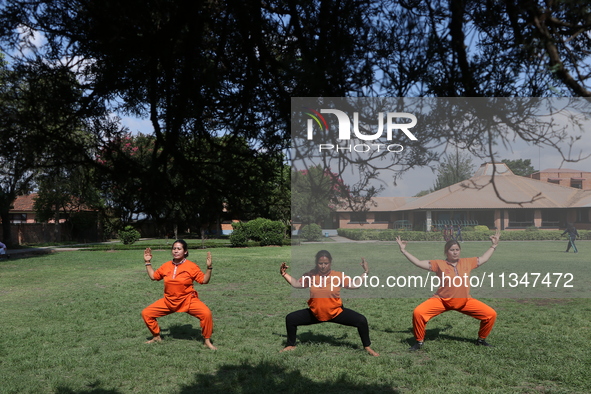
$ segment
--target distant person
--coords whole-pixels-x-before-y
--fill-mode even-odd
[[[482,302],[470,297],[469,290],[470,283],[464,279],[459,282],[453,280],[458,277],[469,278],[471,270],[475,269],[489,260],[498,245],[501,230],[497,229],[496,233],[490,237],[492,244],[488,250],[480,257],[460,258],[461,248],[456,240],[448,241],[444,247],[445,260],[420,260],[405,250],[407,243],[398,236],[396,240],[399,245],[400,250],[409,261],[420,268],[434,272],[441,280],[441,285],[433,296],[415,308],[413,315],[413,332],[417,342],[409,350],[414,351],[418,350],[423,346],[425,335],[425,328],[428,321],[432,318],[446,311],[455,310],[480,320],[480,327],[475,345],[490,346],[485,340],[490,333],[495,323],[497,315],[494,309]]]
[[[150,279],[158,281],[164,279],[164,297],[142,310],[142,316],[153,337],[148,343],[158,342],[162,340],[157,318],[176,312],[185,312],[199,319],[205,346],[211,349],[216,350],[210,339],[213,331],[213,322],[211,310],[199,299],[198,294],[193,287],[193,281],[202,284],[207,284],[211,278],[212,268],[212,260],[211,253],[207,252],[207,267],[205,275],[197,265],[187,259],[189,254],[187,244],[184,240],[176,240],[172,246],[172,260],[165,263],[156,270],[153,269],[151,263],[152,255],[150,247],[144,250],[144,258],[147,273]]]
[[[457,228],[457,232],[455,238],[458,242],[463,242],[462,231],[461,225],[458,225]]]
[[[451,228],[447,225],[444,225],[443,234],[444,241],[446,242],[451,240],[453,236],[453,225]]]
[[[285,348],[281,352],[290,351],[296,348],[297,326],[317,324],[327,322],[356,327],[366,352],[373,356],[380,356],[370,346],[371,344],[367,319],[363,315],[348,308],[344,308],[340,296],[340,288],[357,289],[352,284],[342,272],[332,271],[332,256],[327,250],[321,250],[316,254],[315,267],[300,279],[296,279],[286,272],[288,267],[284,261],[280,267],[280,273],[287,282],[294,288],[310,288],[309,308],[296,311],[286,315],[287,342]],[[361,265],[364,271],[364,277],[368,272],[368,265],[363,257]],[[339,278],[338,282],[344,277],[344,283],[338,283],[332,277]]]
[[[567,222],[567,226],[565,230],[561,235],[563,235],[568,234],[569,240],[568,244],[567,242],[567,247],[565,252],[568,253],[571,247],[572,246],[574,253],[578,253],[578,251],[575,245],[575,241],[576,239],[579,235],[577,230],[573,224]]]

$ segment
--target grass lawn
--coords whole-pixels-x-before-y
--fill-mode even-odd
[[[214,315],[213,343],[220,349],[212,352],[203,346],[198,321],[187,314],[173,314],[160,319],[164,342],[149,345],[143,344],[150,336],[139,314],[143,308],[162,296],[164,283],[150,281],[145,272],[141,251],[131,250],[60,252],[49,255],[0,261],[0,298],[2,302],[0,348],[1,393],[247,393],[276,392],[309,393],[407,392],[434,393],[591,393],[591,300],[587,298],[511,298],[499,292],[498,297],[480,297],[476,288],[472,294],[498,310],[498,320],[489,339],[495,348],[474,347],[478,321],[456,312],[445,313],[428,322],[425,348],[412,354],[406,350],[413,343],[411,319],[412,309],[431,294],[427,288],[416,297],[368,296],[354,297],[354,291],[343,291],[345,305],[364,314],[369,319],[373,349],[382,355],[376,359],[365,354],[355,329],[329,323],[299,328],[297,350],[279,354],[285,343],[284,317],[289,312],[306,307],[306,290],[297,298],[279,274],[279,262],[294,260],[290,272],[300,276],[300,267],[311,268],[315,251],[329,248],[335,258],[334,269],[360,271],[358,265],[361,254],[370,261],[371,274],[383,276],[410,266],[410,272],[423,274],[402,257],[393,243],[352,244],[331,242],[288,247],[242,248],[212,248],[214,269],[211,284],[195,287]],[[502,242],[493,257],[484,267],[497,273],[531,261],[563,271],[587,263],[590,242],[580,242],[578,255],[562,253],[565,242]],[[441,257],[443,243],[411,243],[406,250],[423,259]],[[488,243],[463,243],[463,256],[481,255]],[[154,251],[154,268],[170,258],[168,249]],[[204,267],[206,250],[190,250],[190,259]],[[575,278],[577,286],[586,285],[581,279]]]

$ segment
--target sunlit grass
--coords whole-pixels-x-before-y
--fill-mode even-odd
[[[280,261],[290,261],[291,248],[301,248],[305,255],[326,247],[336,252],[335,269],[350,266],[357,270],[359,245],[330,243],[291,247],[243,248],[217,248],[212,250],[214,270],[211,284],[196,287],[202,300],[213,310],[215,328],[212,340],[219,350],[214,352],[203,347],[198,321],[187,314],[174,314],[160,319],[164,342],[151,345],[143,344],[150,335],[140,316],[141,309],[162,296],[164,284],[147,279],[140,250],[61,252],[49,255],[0,262],[0,290],[3,334],[0,338],[0,393],[156,393],[365,392],[478,393],[591,392],[591,355],[589,351],[591,303],[588,299],[530,299],[488,298],[482,299],[498,311],[498,321],[489,339],[495,348],[481,348],[473,345],[479,322],[454,311],[440,315],[428,323],[425,348],[412,354],[406,350],[412,342],[411,312],[429,293],[413,298],[345,298],[345,305],[365,315],[369,319],[373,349],[382,355],[376,359],[365,354],[355,329],[329,323],[299,328],[297,348],[294,352],[278,353],[285,343],[284,315],[306,306],[305,297],[297,299],[279,274]],[[552,259],[561,270],[574,261],[574,254],[550,254],[552,244],[504,242],[487,265],[491,268],[533,259]],[[374,274],[387,269],[388,264],[408,264],[391,244],[380,243],[373,246],[374,253],[368,257]],[[439,257],[442,244],[411,244],[408,249],[422,258]],[[168,248],[155,248],[153,263],[156,267],[169,258]],[[192,249],[189,258],[203,266],[206,250]],[[485,244],[463,244],[467,254],[482,252]],[[588,245],[580,241],[580,257]]]

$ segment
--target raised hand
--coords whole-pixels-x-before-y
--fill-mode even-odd
[[[361,265],[363,269],[365,274],[367,274],[369,271],[368,264],[364,257],[362,257],[361,260],[362,260],[360,265]]]
[[[492,243],[492,246],[497,246],[499,242],[501,233],[500,234],[500,229],[497,228],[495,234],[489,237]]]
[[[404,251],[407,244],[407,241],[403,241],[400,236],[397,236],[396,238],[396,242],[397,242],[400,248],[401,253],[402,252]]]
[[[282,262],[280,268],[280,274],[283,276],[285,276],[286,272],[289,267],[285,262]]]
[[[151,248],[149,247],[145,249],[144,254],[144,258],[145,262],[150,262],[152,258],[152,255]]]

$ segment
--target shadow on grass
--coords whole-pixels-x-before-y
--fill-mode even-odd
[[[353,343],[349,338],[349,334],[345,333],[337,337],[333,335],[316,334],[310,331],[300,332],[297,335],[297,339],[296,346],[300,344],[305,344],[326,343],[332,346],[341,347],[347,347],[357,349],[362,349],[361,340],[357,334],[357,330],[353,328],[352,335],[356,338],[358,343]],[[287,339],[287,335],[274,332],[273,334]],[[286,347],[286,341],[282,344]],[[346,337],[348,340],[343,341]]]
[[[440,339],[461,342],[475,342],[477,336],[477,332],[474,333],[474,337],[462,337],[445,334],[446,330],[447,331],[454,327],[448,324],[446,326],[438,328],[426,329],[425,336],[425,341],[431,341]],[[416,342],[414,335],[402,340],[401,339],[401,343],[406,343],[413,346]],[[387,329],[382,332],[393,333],[409,333],[412,335],[413,330],[410,328],[407,330],[400,330],[396,331]]]
[[[293,393],[358,393],[362,392],[381,393],[400,393],[397,389],[384,385],[375,384],[363,385],[352,382],[344,373],[331,382],[323,382],[313,381],[296,370],[291,370],[268,362],[264,362],[254,365],[244,362],[236,365],[222,365],[214,375],[208,374],[196,374],[194,382],[182,388],[178,394],[187,394],[199,392],[216,393]],[[330,371],[317,371],[319,376],[331,376]]]
[[[119,394],[122,392],[115,390],[110,390],[98,388],[91,388],[87,390],[82,390],[76,391],[68,388],[62,387],[57,387],[55,393],[56,394]]]
[[[355,337],[356,337],[359,344],[354,344],[349,340],[342,341],[350,336],[348,334],[344,334],[338,337],[331,335],[316,334],[310,331],[306,332],[299,333],[298,336],[299,341],[301,344],[310,343],[326,343],[332,346],[337,346],[357,348],[361,348],[361,341],[357,334],[357,330],[353,329]]]
[[[177,324],[171,324],[168,328],[162,329],[162,334],[167,337],[171,337],[175,339],[188,340],[202,340],[201,331],[199,327],[199,322],[196,318],[197,328],[190,324],[183,324],[185,325]]]

